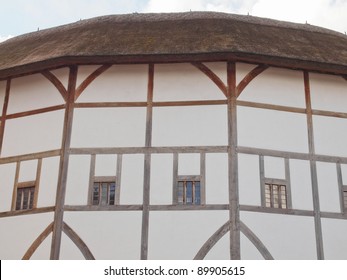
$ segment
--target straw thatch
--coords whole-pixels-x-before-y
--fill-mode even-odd
[[[144,62],[199,61],[225,60],[230,59],[288,67],[341,74],[347,74],[347,36],[340,33],[306,24],[296,24],[255,17],[211,12],[189,12],[185,13],[112,15],[83,20],[70,24],[27,34],[10,39],[0,44],[0,79],[12,75],[16,75],[77,63],[83,64],[108,63],[139,63]]]

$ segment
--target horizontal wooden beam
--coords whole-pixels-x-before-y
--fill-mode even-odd
[[[18,210],[12,211],[0,212],[0,218],[12,217],[17,216],[25,215],[38,214],[52,212],[56,209],[55,208],[54,206],[49,206],[51,207],[43,207],[26,210]]]
[[[61,105],[57,105],[49,107],[41,108],[39,109],[22,112],[6,115],[6,119],[12,119],[29,116],[38,114],[50,112],[64,109],[65,107],[65,105],[63,104]]]
[[[61,150],[59,149],[55,150],[53,150],[42,152],[35,153],[22,155],[8,157],[0,158],[0,164],[4,164],[22,161],[32,160],[37,159],[41,159],[51,157],[60,156],[61,154]]]

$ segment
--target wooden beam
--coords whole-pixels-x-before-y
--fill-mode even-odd
[[[49,151],[30,154],[27,154],[18,156],[14,156],[10,157],[0,158],[0,164],[4,164],[11,163],[19,161],[24,161],[37,159],[44,158],[59,156],[61,155],[61,150],[53,150]]]
[[[64,109],[65,107],[65,105],[63,104],[61,105],[57,105],[49,107],[32,110],[18,113],[10,114],[6,116],[6,119],[12,119],[29,116],[43,113],[55,111]]]
[[[228,94],[227,87],[221,79],[210,69],[207,66],[200,62],[192,62],[191,64],[197,68],[213,81],[216,85],[222,92],[225,96],[226,97],[228,97]]]
[[[320,207],[318,186],[317,169],[316,165],[316,161],[311,159],[310,162],[311,177],[312,187],[312,192],[314,212],[315,231],[316,241],[317,259],[324,259],[324,255],[323,242],[321,221],[320,212]],[[307,120],[309,152],[310,156],[315,155],[314,135],[313,128],[313,122],[312,113],[311,98],[309,77],[309,73],[306,71],[303,72],[304,77],[305,99],[306,102]]]
[[[255,108],[265,109],[272,110],[288,112],[294,113],[298,113],[305,114],[306,112],[307,111],[303,108],[300,108],[285,106],[269,104],[254,102],[244,101],[238,100],[237,103],[238,106],[250,107]]]
[[[147,106],[147,102],[89,102],[85,103],[75,103],[75,108],[108,108],[127,107],[145,107]]]
[[[240,260],[240,228],[238,186],[238,165],[237,142],[237,110],[236,101],[237,97],[236,93],[236,68],[234,62],[228,62],[227,67],[228,93],[228,150],[228,168],[229,190],[229,201],[230,209],[229,207],[230,237],[230,258],[233,260]]]
[[[40,73],[46,78],[54,85],[61,95],[65,102],[67,102],[68,96],[67,90],[61,82],[54,74],[47,70],[43,71]]]
[[[71,139],[72,125],[74,109],[74,101],[76,84],[77,76],[77,66],[71,66],[70,69],[68,87],[68,100],[66,106],[65,112],[63,133],[62,140],[62,153],[60,158],[59,173],[55,207],[54,222],[52,239],[51,252],[50,258],[55,260],[59,259],[60,254],[61,238],[63,226],[63,220],[65,197],[66,190],[67,178],[69,159],[69,152]]]
[[[245,88],[253,79],[270,67],[266,65],[258,65],[258,66],[248,73],[237,86],[236,90],[236,94],[238,98],[242,92]]]
[[[10,211],[0,212],[0,218],[4,218],[17,216],[28,215],[36,214],[47,213],[54,211],[55,207],[54,206],[50,206],[48,207],[43,207],[32,209],[24,210]]]
[[[0,120],[0,156],[1,158],[3,144],[5,127],[6,121],[6,117],[9,100],[9,97],[11,85],[11,79],[8,79],[6,85],[6,89],[4,101],[2,110],[2,114]]]
[[[103,65],[90,74],[77,88],[75,92],[75,102],[78,98],[87,87],[99,76],[107,70],[113,65],[109,64],[106,64],[104,65]]]

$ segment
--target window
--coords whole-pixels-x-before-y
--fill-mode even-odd
[[[343,194],[343,202],[344,210],[347,211],[347,187],[345,186],[344,185]]]
[[[115,205],[116,197],[116,186],[115,182],[102,182],[98,181],[100,182],[94,182],[92,194],[92,205],[99,205],[103,206],[108,205]]]
[[[189,204],[200,205],[201,203],[201,188],[200,181],[180,180],[179,179],[177,186],[177,199],[178,204],[184,204],[191,205]]]
[[[16,199],[15,210],[26,210],[33,209],[34,205],[35,189],[35,185],[29,184],[27,185],[22,187],[20,186],[17,187],[16,192]]]
[[[265,186],[265,205],[266,207],[287,209],[287,196],[286,187],[285,185],[273,184],[266,183]]]

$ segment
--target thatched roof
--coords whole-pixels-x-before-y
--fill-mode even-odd
[[[340,33],[306,24],[297,24],[249,16],[210,12],[188,12],[186,13],[114,15],[93,18],[66,25],[30,33],[10,39],[0,44],[0,78],[12,75],[17,75],[76,63],[83,64],[106,63],[128,63],[189,61],[196,60],[205,61],[235,59],[241,61],[264,63],[272,65],[342,74],[347,74],[347,36]]]

